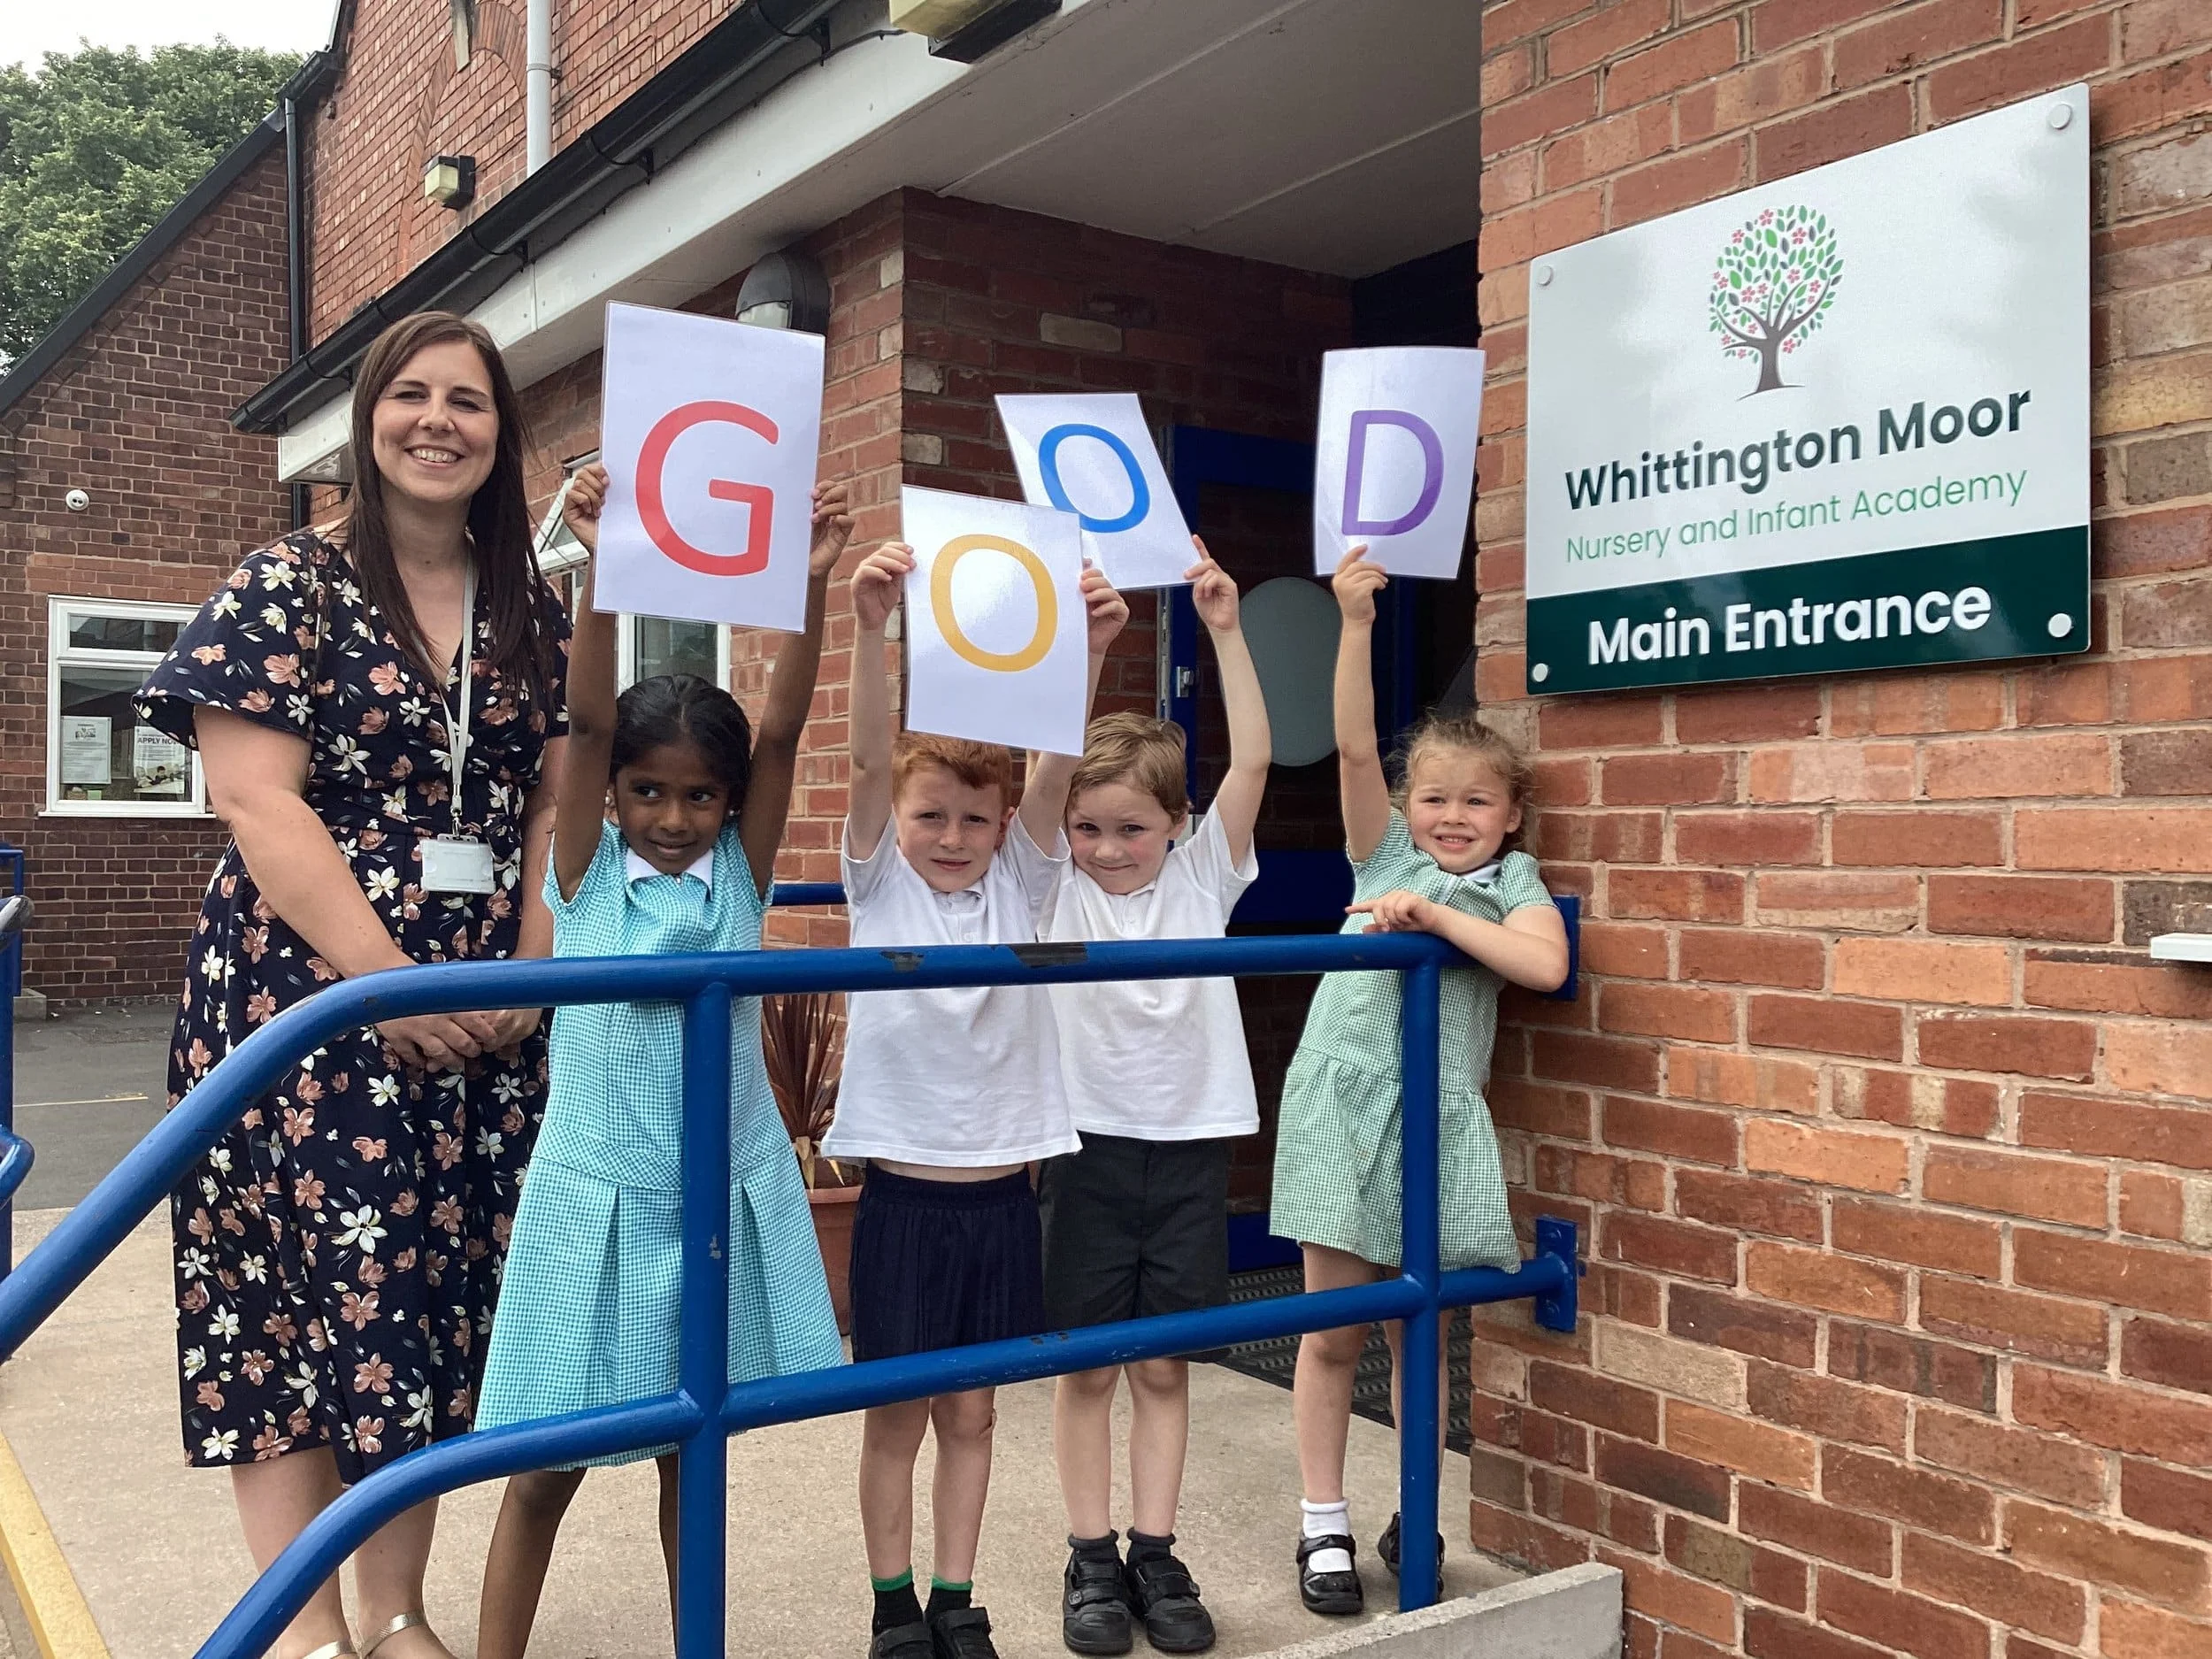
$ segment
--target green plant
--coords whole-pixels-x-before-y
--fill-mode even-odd
[[[766,1076],[807,1187],[848,1185],[846,1174],[834,1161],[819,1157],[818,1148],[834,1117],[839,1084],[836,1073],[838,1018],[835,998],[827,993],[772,995],[762,998],[762,1029]]]

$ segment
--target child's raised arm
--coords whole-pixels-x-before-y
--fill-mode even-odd
[[[553,865],[562,899],[572,900],[599,848],[604,819],[616,715],[616,617],[595,610],[596,532],[608,487],[606,469],[595,463],[581,469],[571,478],[564,507],[564,520],[579,542],[595,557],[587,570],[572,620],[572,640],[566,681],[569,738],[555,807]]]
[[[1364,545],[1350,549],[1335,571],[1332,584],[1342,614],[1334,680],[1334,725],[1340,766],[1340,790],[1348,855],[1354,863],[1363,863],[1379,846],[1388,827],[1391,805],[1376,733],[1371,660],[1377,595],[1389,581],[1386,572],[1366,560]]]
[[[1048,852],[1060,843],[1070,786],[1081,757],[1032,751],[1018,811],[1023,826],[1037,847]],[[1100,569],[1094,566],[1084,569],[1079,587],[1087,614],[1088,657],[1085,718],[1087,726],[1108,649],[1128,619],[1128,605]]]
[[[775,856],[786,825],[797,757],[818,677],[828,581],[854,528],[847,487],[842,481],[816,485],[805,617],[802,633],[787,636],[779,649],[753,749],[751,772],[740,818],[740,836],[757,890],[765,895],[772,883]]]
[[[1271,733],[1257,673],[1240,626],[1239,592],[1233,580],[1215,562],[1200,538],[1193,537],[1201,561],[1185,574],[1193,583],[1193,604],[1211,637],[1222,682],[1223,699],[1229,729],[1229,771],[1216,793],[1212,810],[1221,822],[1233,863],[1241,865],[1249,849],[1271,761]]]
[[[846,837],[852,856],[864,861],[874,854],[891,814],[893,742],[885,655],[887,622],[898,603],[904,579],[917,565],[911,549],[902,542],[883,544],[858,565],[850,586],[857,627],[854,655],[850,740],[851,771]]]

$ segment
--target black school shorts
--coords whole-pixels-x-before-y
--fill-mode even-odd
[[[1039,1205],[1026,1171],[979,1182],[925,1180],[869,1167],[856,1204],[849,1278],[853,1358],[863,1361],[1037,1334],[1049,1328],[1043,1311]]]
[[[1081,1150],[1046,1161],[1039,1185],[1044,1237],[1044,1301],[1050,1328],[1064,1329],[1221,1305],[1228,1301],[1226,1219],[1231,1142],[1225,1140],[1152,1141],[1085,1133]]]

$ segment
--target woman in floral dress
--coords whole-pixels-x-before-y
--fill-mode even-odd
[[[540,895],[564,731],[565,611],[534,571],[523,480],[524,434],[511,384],[488,335],[458,317],[428,313],[396,323],[367,354],[354,392],[351,441],[360,478],[342,527],[295,533],[244,561],[142,688],[142,718],[201,749],[211,800],[236,837],[212,879],[195,933],[170,1066],[173,1104],[254,1029],[330,982],[404,964],[549,954],[552,927]],[[245,1115],[173,1196],[184,1442],[194,1464],[230,1468],[247,1543],[265,1566],[340,1489],[403,1453],[469,1428],[502,1260],[546,1084],[546,1047],[536,1010],[390,1020],[319,1049]],[[421,1585],[436,1515],[434,1502],[391,1523],[357,1557],[362,1653],[382,1647],[388,1659],[448,1659],[421,1617]],[[286,1632],[280,1659],[354,1652],[334,1578]]]

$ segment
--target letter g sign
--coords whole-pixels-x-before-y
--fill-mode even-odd
[[[669,453],[677,439],[695,426],[711,422],[731,424],[750,431],[772,444],[779,441],[776,424],[757,411],[735,403],[708,400],[682,404],[662,418],[650,430],[641,450],[637,472],[636,495],[641,521],[654,544],[671,559],[689,570],[713,576],[741,576],[757,573],[768,566],[773,507],[773,493],[764,487],[717,479],[709,482],[707,494],[714,499],[741,503],[749,508],[747,541],[741,552],[720,555],[695,546],[676,530],[666,513],[663,495],[663,474]]]

